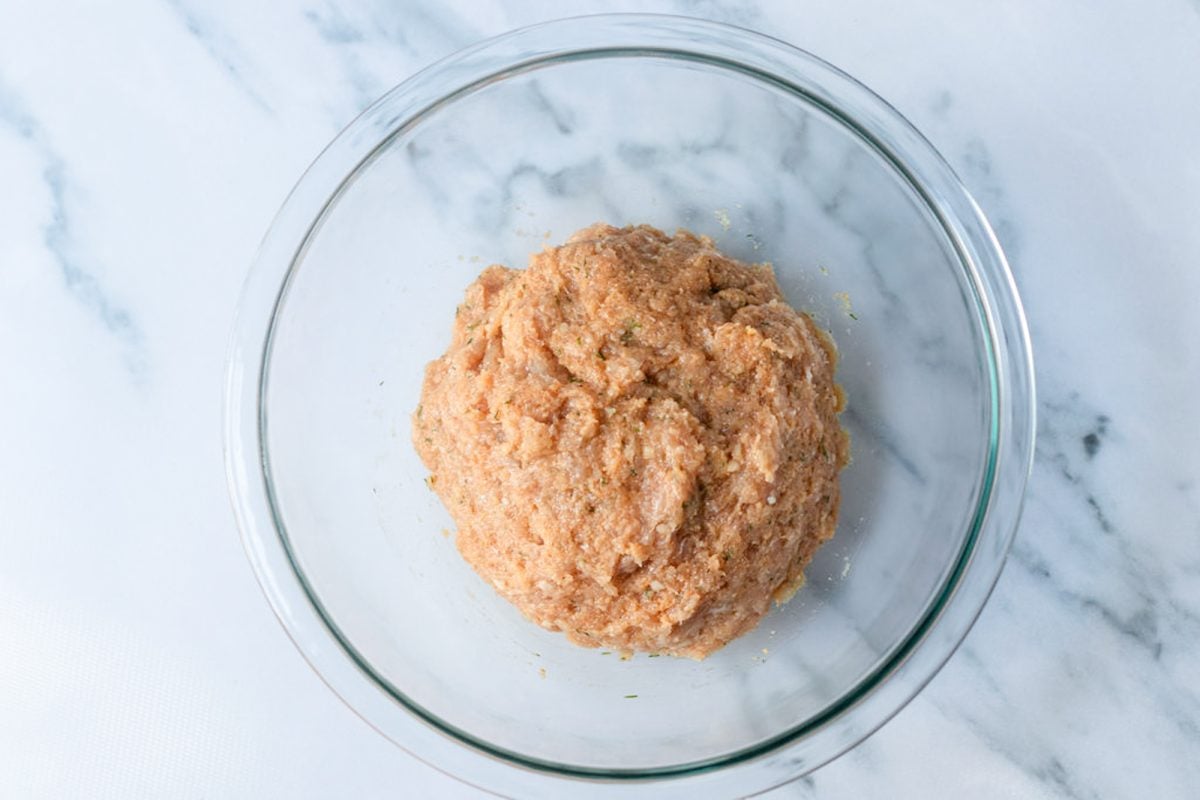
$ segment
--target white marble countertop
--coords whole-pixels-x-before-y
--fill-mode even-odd
[[[261,234],[287,191],[317,151],[370,100],[426,63],[483,37],[545,18],[603,10],[665,11],[733,22],[774,34],[842,66],[892,102],[943,151],[992,219],[1011,259],[1029,316],[1039,379],[1039,443],[1024,521],[996,593],[963,646],[924,692],[876,735],[837,761],[771,796],[834,798],[883,797],[1194,797],[1200,782],[1200,429],[1195,420],[1200,384],[1200,7],[1196,0],[1076,5],[1019,0],[1001,4],[811,2],[701,0],[537,3],[348,0],[260,3],[147,0],[117,4],[0,2],[0,419],[0,794],[6,797],[475,797],[474,792],[405,755],[361,722],[310,672],[270,613],[241,551],[223,480],[220,425],[223,361],[239,288]]]

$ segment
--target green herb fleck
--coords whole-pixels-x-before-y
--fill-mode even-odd
[[[605,355],[602,351],[598,349],[596,352],[597,355],[600,360],[605,361],[607,360]]]
[[[640,322],[633,318],[628,318],[624,324],[624,330],[620,338],[623,344],[628,345],[633,341],[634,335],[634,331],[642,327]]]
[[[661,654],[655,653],[651,653],[653,654],[648,654],[647,658],[656,658],[660,657]]]
[[[609,655],[611,655],[611,651],[604,650],[606,651],[600,651],[600,655],[604,656]]]
[[[568,382],[573,384],[577,384],[581,382],[581,380],[578,376],[574,375],[568,375]]]
[[[725,550],[722,554],[723,560],[727,561],[731,560],[733,556],[732,552],[729,550]]]
[[[623,697],[626,699],[634,699],[638,698],[638,694],[628,694]]]
[[[631,467],[629,473],[631,477],[637,477],[638,475],[638,470],[635,468]]]
[[[423,404],[419,404],[416,410],[416,415],[417,419],[421,419],[423,411]]]
[[[854,320],[856,321],[858,320],[858,316],[854,313],[852,312],[848,312],[849,317]]]

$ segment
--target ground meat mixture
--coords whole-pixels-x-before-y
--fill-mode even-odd
[[[565,244],[534,254],[526,270],[489,266],[469,288],[455,318],[452,342],[445,355],[429,364],[413,426],[416,449],[431,473],[429,482],[455,519],[459,551],[478,573],[533,621],[582,645],[702,658],[758,624],[774,600],[782,603],[803,583],[803,570],[818,547],[834,534],[839,500],[838,473],[848,460],[848,440],[837,419],[845,401],[833,378],[836,358],[832,342],[810,319],[785,303],[769,265],[747,265],[720,254],[710,239],[679,230],[673,237],[647,225],[619,229],[601,223],[575,233]]]

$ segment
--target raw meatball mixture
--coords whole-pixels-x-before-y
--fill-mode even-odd
[[[710,239],[679,230],[673,237],[647,225],[619,229],[601,223],[575,233],[564,245],[533,255],[525,271],[491,265],[469,288],[456,317],[449,351],[427,367],[421,403],[414,416],[414,441],[436,491],[457,523],[457,545],[463,557],[498,591],[532,620],[583,645],[702,658],[756,625],[774,601],[783,602],[799,587],[814,551],[834,534],[839,500],[838,473],[848,459],[848,440],[837,419],[844,400],[834,381],[835,351],[827,336],[783,299],[769,265],[747,265],[721,255]]]

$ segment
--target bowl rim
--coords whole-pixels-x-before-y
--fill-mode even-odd
[[[244,286],[229,347],[225,393],[225,461],[227,481],[243,544],[258,580],[280,623],[318,676],[362,718],[408,752],[455,777],[491,791],[535,793],[572,778],[575,788],[624,786],[633,793],[668,778],[674,788],[725,787],[768,789],[828,762],[873,733],[913,698],[950,657],[973,624],[998,578],[1019,520],[1024,490],[1032,465],[1036,412],[1032,350],[1021,304],[1005,257],[983,213],[944,159],[902,115],[858,81],[813,55],[772,37],[721,23],[667,15],[601,14],[544,22],[479,42],[418,72],[388,92],[342,130],[299,179],[269,227]],[[601,769],[544,761],[510,751],[458,729],[416,704],[376,673],[329,618],[296,561],[275,502],[266,437],[265,397],[275,321],[296,266],[329,209],[363,169],[393,140],[439,108],[488,84],[553,64],[614,57],[674,58],[741,73],[818,107],[879,153],[926,204],[957,251],[974,299],[986,347],[991,406],[990,441],[977,506],[964,544],[937,597],[894,650],[830,706],[786,731],[735,752],[697,762],[645,769]],[[834,720],[842,720],[841,731],[830,731]]]

